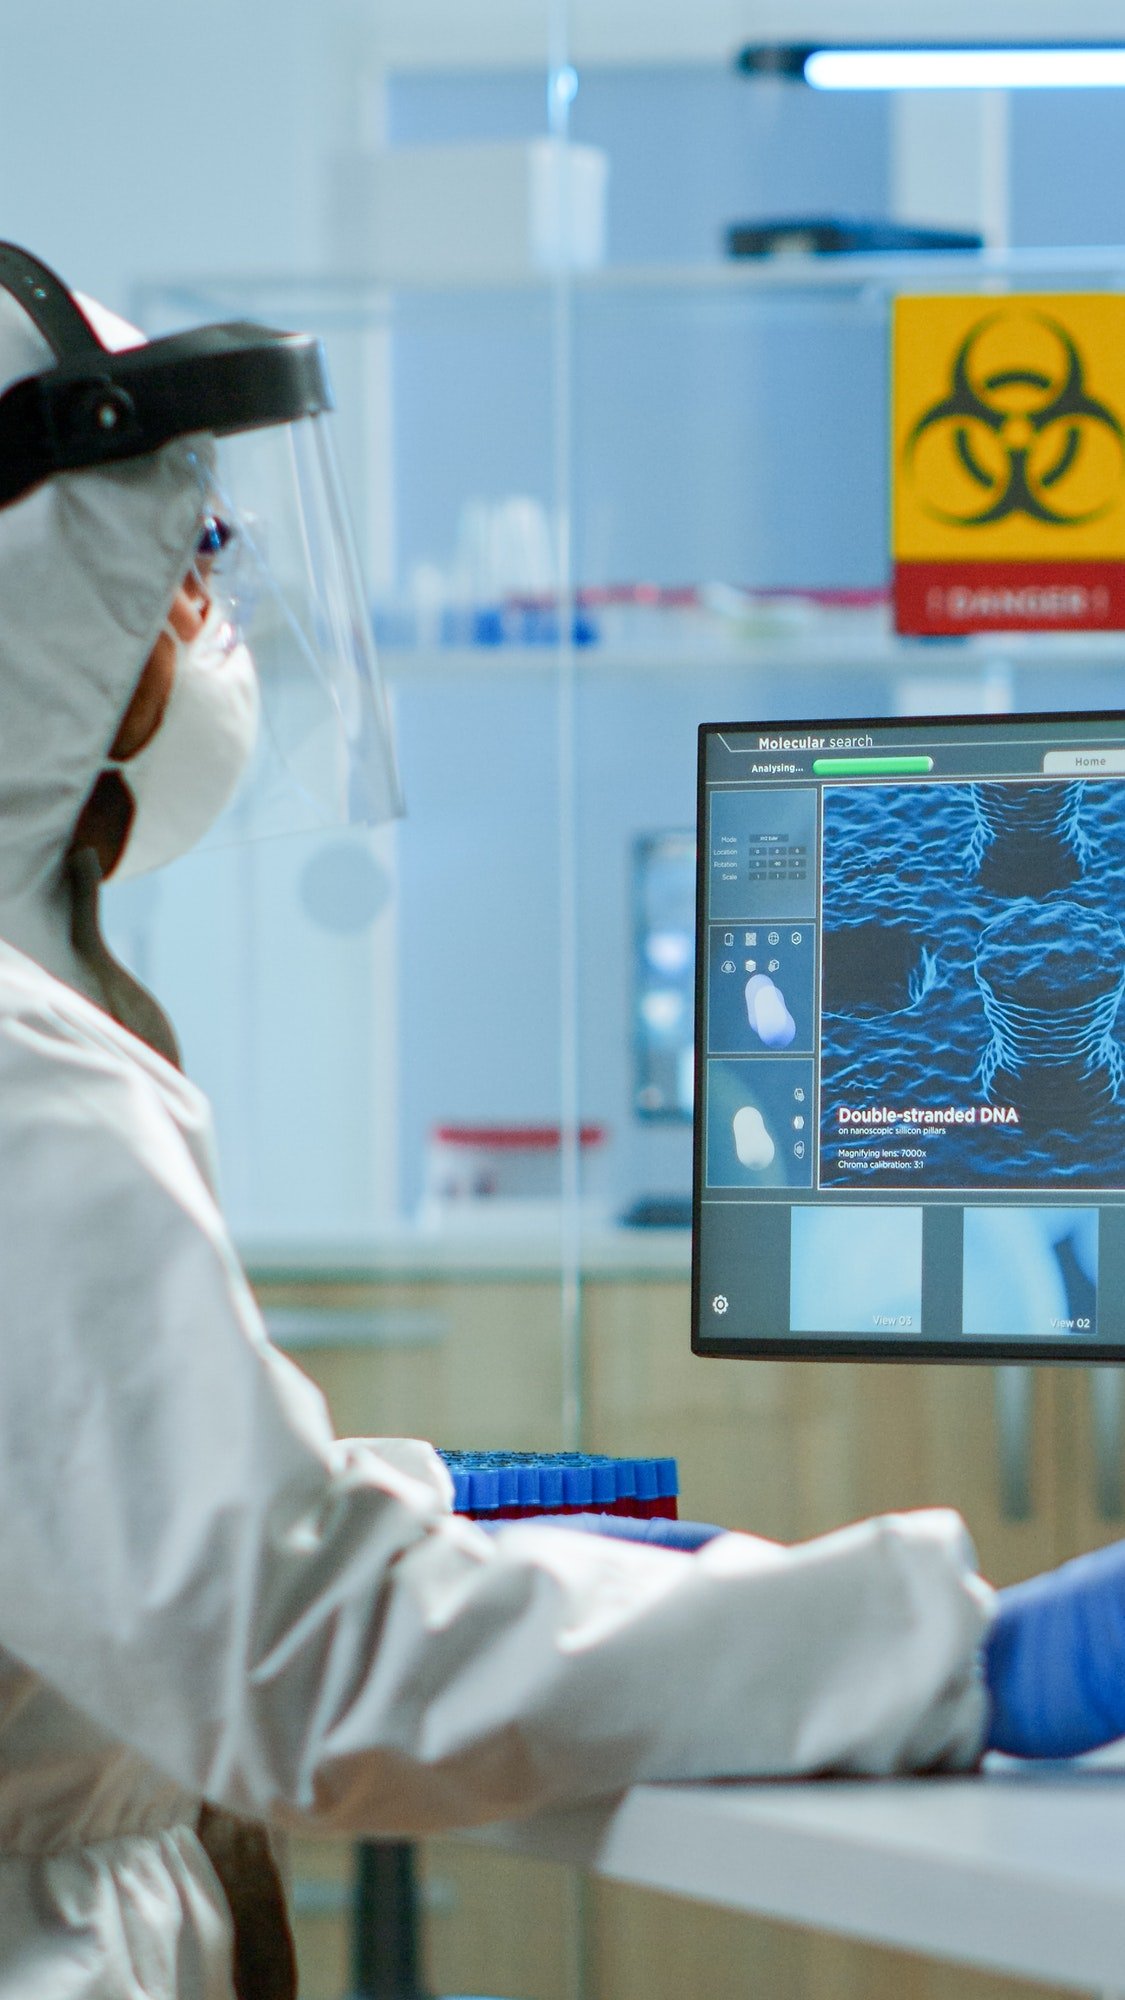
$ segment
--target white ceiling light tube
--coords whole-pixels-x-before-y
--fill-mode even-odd
[[[934,46],[918,47],[814,48],[807,53],[803,66],[804,81],[823,90],[916,90],[1117,87],[1125,85],[1125,46],[1047,46],[979,47]]]

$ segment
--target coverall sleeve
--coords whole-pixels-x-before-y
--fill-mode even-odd
[[[986,1709],[978,1655],[992,1604],[957,1516],[936,1511],[869,1522],[792,1549],[726,1534],[695,1556],[516,1524],[493,1538],[451,1515],[440,1480],[415,1476],[370,1444],[335,1440],[318,1392],[269,1342],[212,1194],[148,1080],[93,1050],[57,1046],[36,1026],[0,1063],[0,1270],[3,1274],[0,1408],[0,1644],[99,1724],[182,1785],[237,1813],[328,1831],[415,1835],[605,1794],[646,1778],[967,1767],[979,1756]]]

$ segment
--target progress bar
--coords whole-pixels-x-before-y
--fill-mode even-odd
[[[811,770],[814,775],[829,777],[891,775],[926,775],[934,769],[934,760],[928,756],[815,758]]]

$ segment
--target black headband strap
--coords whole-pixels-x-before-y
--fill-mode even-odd
[[[51,269],[27,251],[11,243],[0,242],[0,284],[21,306],[50,345],[57,359],[75,357],[84,352],[103,352],[102,344],[66,285]]]
[[[324,412],[333,406],[323,350],[315,336],[280,332],[246,322],[204,326],[114,352],[104,347],[68,289],[46,265],[16,246],[0,242],[0,286],[13,296],[51,346],[55,364],[16,380],[0,394],[0,507],[6,506],[54,474],[151,455],[171,440],[196,433],[223,436],[286,424]]]

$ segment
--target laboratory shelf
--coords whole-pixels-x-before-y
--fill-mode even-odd
[[[1037,286],[1044,280],[1063,279],[1068,286],[1080,283],[1114,290],[1125,281],[1125,259],[1119,246],[972,252],[921,252],[886,254],[797,254],[760,258],[736,258],[693,265],[606,266],[597,271],[575,274],[572,281],[578,291],[715,291],[844,293],[967,288],[1010,282],[1023,286]]]
[[[138,310],[157,299],[160,307],[211,313],[225,302],[242,312],[251,298],[312,308],[320,325],[355,324],[357,318],[386,316],[396,299],[510,295],[710,293],[783,294],[882,294],[904,291],[1033,288],[1046,284],[1112,290],[1125,286],[1125,255],[1118,245],[997,251],[814,255],[796,254],[765,258],[736,258],[691,264],[604,265],[593,269],[554,272],[530,269],[522,274],[401,281],[372,274],[282,273],[237,277],[208,274],[145,285],[137,294]]]
[[[897,639],[888,630],[857,632],[827,624],[805,634],[789,637],[764,635],[734,646],[716,646],[713,639],[685,640],[634,648],[594,643],[572,646],[384,647],[379,650],[384,672],[392,682],[425,681],[446,676],[461,679],[494,675],[557,675],[561,661],[580,676],[648,675],[690,679],[701,674],[807,671],[848,674],[857,670],[884,672],[889,675],[948,674],[954,677],[997,665],[1048,672],[1074,667],[1113,671],[1125,667],[1125,633],[997,634],[945,639]]]
[[[1061,280],[1065,288],[1081,285],[1113,290],[1125,283],[1125,258],[1119,246],[968,252],[921,252],[886,254],[796,254],[761,258],[736,258],[692,265],[654,263],[646,266],[608,265],[594,271],[573,274],[571,281],[576,292],[714,292],[846,294],[850,293],[977,289],[1002,286],[1037,287],[1045,281]]]

